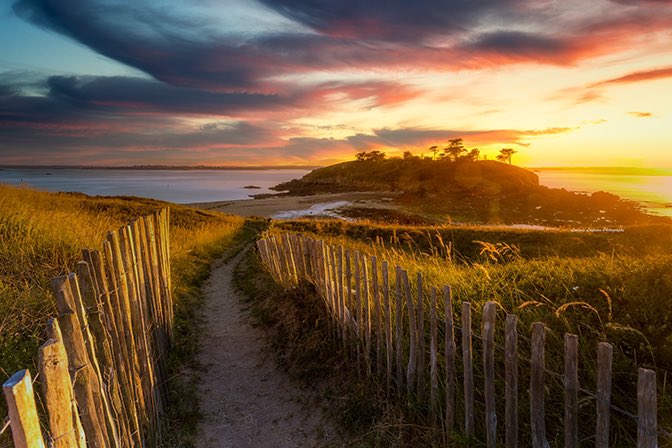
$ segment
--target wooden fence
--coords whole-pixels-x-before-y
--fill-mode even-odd
[[[161,417],[166,397],[166,359],[172,342],[173,314],[169,253],[169,209],[164,210],[137,220],[107,235],[102,250],[83,250],[83,260],[76,264],[76,272],[51,280],[59,317],[50,320],[47,327],[48,340],[39,349],[39,379],[46,416],[46,440],[42,433],[34,396],[30,372],[26,370],[19,371],[3,384],[14,442],[17,448],[48,446],[60,448],[158,446],[161,435]]]
[[[394,285],[390,280],[389,263],[365,255],[297,234],[284,233],[259,240],[256,245],[262,261],[276,281],[290,288],[307,281],[315,286],[329,313],[333,335],[356,360],[363,375],[376,375],[388,390],[408,399],[408,403],[424,404],[431,421],[448,435],[458,432],[471,439],[477,434],[474,408],[475,387],[484,401],[480,431],[487,447],[497,446],[516,447],[521,443],[519,415],[525,414],[520,404],[519,361],[529,362],[529,420],[524,422],[531,434],[531,445],[536,448],[548,447],[544,404],[548,377],[553,375],[561,378],[564,396],[564,447],[576,447],[579,443],[579,392],[595,401],[594,445],[600,448],[610,447],[610,420],[613,411],[624,412],[612,406],[612,346],[604,341],[598,344],[596,391],[579,387],[578,352],[578,336],[571,334],[564,334],[564,373],[557,374],[545,368],[545,339],[547,332],[544,323],[534,322],[531,329],[530,356],[528,360],[519,355],[517,315],[507,314],[504,323],[504,344],[495,344],[497,303],[487,302],[483,307],[480,337],[472,331],[472,305],[468,302],[461,303],[460,324],[454,316],[451,289],[447,285],[441,289],[423,287],[423,277],[419,273],[414,286],[406,270],[398,266],[394,271]],[[647,448],[658,447],[656,373],[641,367],[638,371],[637,396],[637,415],[631,414],[637,429],[637,447]],[[480,339],[482,361],[477,379],[484,384],[475,385],[473,339]],[[460,331],[462,397],[457,397],[459,373],[456,367],[459,356],[455,335]],[[504,380],[495,377],[496,359],[503,360]],[[496,404],[498,400],[505,400],[503,420],[498,419]],[[437,309],[437,295],[443,295],[444,310]],[[465,421],[457,422],[458,408]],[[552,446],[560,446],[559,440],[551,440]],[[499,357],[495,357],[495,348],[501,349]],[[429,291],[429,297],[423,297],[423,291]]]

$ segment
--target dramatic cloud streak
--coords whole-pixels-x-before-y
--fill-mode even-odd
[[[665,68],[660,68],[649,70],[632,73],[618,77],[598,82],[589,87],[601,87],[616,84],[626,84],[663,79],[672,77],[672,67],[663,67]]]

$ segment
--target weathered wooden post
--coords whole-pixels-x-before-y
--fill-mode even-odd
[[[532,440],[532,444],[533,448],[548,448],[549,445],[546,439],[545,424],[544,393],[545,382],[544,384],[545,370],[544,351],[545,329],[544,324],[536,321],[532,326],[531,370],[530,381],[530,404]]]
[[[468,302],[462,302],[462,339],[463,367],[464,376],[463,380],[464,388],[465,433],[467,437],[474,437],[474,395],[473,372],[472,332],[471,315],[471,304]]]
[[[3,385],[3,391],[7,403],[10,422],[14,444],[16,448],[44,448],[45,445],[40,428],[40,424],[37,413],[30,372],[27,370],[20,370],[8,379]]]
[[[430,371],[430,413],[432,421],[435,424],[438,412],[438,394],[439,390],[438,377],[438,365],[437,320],[436,310],[437,304],[437,300],[436,296],[437,292],[435,287],[432,287],[430,294]]]
[[[45,406],[48,411],[48,416],[50,436],[50,445],[56,448],[71,448],[75,447],[86,448],[85,438],[80,445],[78,426],[79,420],[72,387],[65,348],[62,341],[55,339],[50,339],[39,348],[38,361]]]
[[[517,315],[509,314],[506,319],[505,336],[505,419],[506,432],[505,437],[505,446],[508,448],[518,448],[518,350]]]
[[[579,388],[578,369],[578,336],[571,334],[564,334],[564,358],[565,362],[564,381],[563,381],[565,397],[565,417],[564,440],[565,448],[575,448],[578,444],[578,392]]]
[[[491,301],[484,304],[482,322],[483,358],[483,364],[485,379],[485,420],[486,442],[488,448],[496,448],[496,434],[497,420],[495,404],[495,370],[494,347],[496,316],[496,304]]]
[[[597,416],[596,427],[596,448],[609,448],[610,417],[611,397],[612,370],[613,356],[613,349],[612,345],[605,342],[598,343],[597,360],[597,380],[596,403]]]
[[[654,371],[648,369],[640,368],[638,371],[638,427],[637,448],[658,448],[657,421],[657,396],[656,375]]]

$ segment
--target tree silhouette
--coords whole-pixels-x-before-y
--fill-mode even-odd
[[[479,159],[480,155],[480,150],[477,148],[472,148],[467,155],[463,156],[463,158],[464,158],[471,161],[476,161]]]
[[[499,153],[496,157],[497,160],[503,162],[507,162],[507,160],[509,164],[512,164],[512,158],[513,154],[517,153],[517,151],[511,148],[502,148]]]
[[[369,152],[361,152],[356,154],[356,160],[361,161],[380,161],[385,159],[386,155],[384,152],[378,150],[374,150]]]
[[[464,146],[462,138],[450,139],[448,146],[443,149],[442,157],[448,158],[449,160],[456,161],[460,158],[461,155],[467,151]]]
[[[434,145],[429,148],[429,153],[430,151],[433,155],[432,154],[432,159],[435,160],[438,152],[439,152],[439,150],[438,146]]]

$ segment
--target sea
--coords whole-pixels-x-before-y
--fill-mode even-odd
[[[112,196],[137,196],[163,200],[176,203],[192,203],[247,199],[256,194],[276,193],[269,188],[283,182],[301,177],[310,171],[303,169],[226,170],[199,170],[85,169],[58,169],[54,168],[26,169],[0,168],[0,183],[22,185],[41,190],[56,192],[81,192],[89,195]]]
[[[178,203],[190,203],[245,199],[255,194],[274,193],[269,188],[282,182],[302,177],[310,171],[305,169],[225,170],[179,170],[103,169],[5,168],[0,170],[0,183],[25,186],[48,191],[80,192],[91,195],[113,196],[120,195],[148,197]],[[672,169],[612,168],[533,168],[543,185],[553,188],[564,188],[573,192],[591,193],[597,191],[606,191],[640,203],[652,214],[672,216]]]
[[[662,216],[672,216],[672,169],[630,168],[573,168],[545,168],[531,169],[539,176],[540,184],[553,188],[564,188],[570,191],[582,193],[592,193],[598,191],[603,191],[615,194],[625,199],[639,202],[649,213]]]

